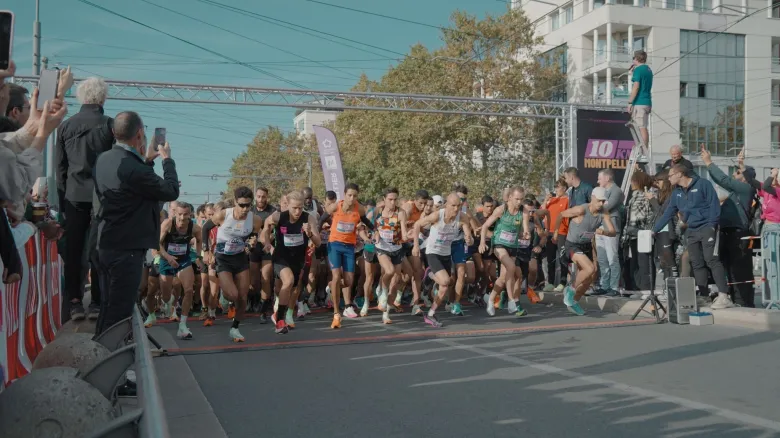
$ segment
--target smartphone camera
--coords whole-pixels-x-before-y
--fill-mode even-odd
[[[165,144],[167,140],[166,139],[167,132],[166,128],[155,128],[154,135],[154,146],[155,150],[158,150],[160,146]]]

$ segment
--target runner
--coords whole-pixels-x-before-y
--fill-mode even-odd
[[[384,324],[391,324],[392,322],[389,317],[389,309],[392,305],[397,312],[403,312],[395,299],[401,275],[401,267],[405,254],[402,244],[402,236],[408,236],[406,211],[397,208],[398,192],[397,188],[390,188],[385,190],[383,197],[384,207],[375,220],[375,234],[376,250],[382,270],[382,275],[380,279],[381,290],[378,304],[383,313],[382,320]]]
[[[594,239],[596,234],[611,237],[617,235],[609,214],[603,207],[607,199],[606,190],[598,186],[592,190],[590,203],[573,207],[562,212],[556,221],[554,238],[557,240],[558,231],[563,218],[569,218],[569,227],[562,257],[567,257],[567,262],[575,263],[577,271],[573,289],[569,284],[564,290],[564,303],[572,313],[581,316],[586,313],[579,304],[580,300],[596,278],[597,270],[593,262],[596,258]],[[606,225],[606,230],[602,228],[602,224]]]
[[[487,229],[486,244],[486,251],[483,253],[478,250],[473,254],[476,270],[478,275],[481,280],[481,286],[478,293],[478,299],[474,302],[479,305],[486,305],[485,301],[489,296],[487,290],[492,288],[493,283],[497,278],[496,274],[495,257],[493,254],[492,240],[495,223]],[[476,213],[475,218],[481,227],[492,214],[495,208],[495,203],[493,198],[487,195],[482,198],[482,211]],[[483,233],[480,227],[480,235]]]
[[[469,246],[465,242],[465,236],[463,231],[459,231],[459,235],[453,243],[451,254],[453,264],[455,265],[456,275],[456,280],[453,287],[450,292],[451,301],[451,314],[459,316],[464,316],[460,302],[466,284],[474,280],[474,274],[472,268],[470,275],[467,275],[467,262],[469,258]],[[470,229],[474,230],[480,226],[470,214],[467,197],[468,195],[468,188],[463,185],[456,185],[453,190],[458,196],[461,202],[461,216],[463,221],[469,223]]]
[[[409,265],[411,271],[409,276],[413,295],[412,304],[412,315],[421,315],[423,312],[421,307],[424,303],[420,296],[421,286],[421,279],[423,278],[424,270],[422,259],[413,255],[412,250],[414,246],[413,241],[414,239],[412,235],[414,223],[420,219],[430,198],[428,191],[424,190],[418,190],[415,195],[414,201],[410,201],[403,206],[407,217],[407,221],[406,228],[409,234],[405,236],[407,241],[403,244],[406,261],[403,263]]]
[[[452,244],[458,236],[462,230],[467,244],[472,242],[472,237],[471,229],[467,222],[462,221],[461,202],[457,193],[451,193],[448,197],[444,208],[420,219],[415,224],[413,231],[414,242],[413,255],[420,257],[421,252],[418,237],[422,228],[431,225],[426,247],[426,259],[439,289],[429,311],[424,317],[424,322],[434,327],[441,328],[442,324],[435,315],[436,309],[440,306],[447,295],[451,282],[450,274],[452,266]]]
[[[159,251],[161,258],[159,267],[160,277],[160,286],[164,302],[169,302],[173,285],[174,276],[179,279],[183,289],[182,305],[180,310],[177,337],[184,339],[192,339],[192,334],[186,323],[192,305],[193,297],[194,273],[190,254],[191,240],[195,238],[199,248],[201,227],[191,221],[192,206],[180,201],[171,212],[173,216],[163,222],[161,226],[160,245]]]
[[[361,217],[365,217],[365,208],[358,203],[357,199],[360,187],[353,183],[346,184],[344,199],[326,206],[326,210],[332,217],[332,225],[330,232],[328,250],[328,259],[332,276],[332,280],[330,286],[334,315],[331,328],[341,328],[341,316],[339,312],[339,295],[336,291],[341,290],[345,303],[344,317],[355,318],[359,316],[354,308],[349,291],[352,285],[356,265],[354,248],[357,242],[357,236],[358,226],[362,227]]]
[[[266,220],[260,237],[265,253],[272,255],[274,276],[281,281],[278,309],[272,317],[277,334],[286,334],[290,328],[295,328],[292,320],[292,309],[288,309],[293,288],[298,286],[303,274],[309,240],[313,241],[316,245],[320,245],[320,238],[315,217],[303,211],[304,196],[299,192],[292,192],[287,196],[288,208],[285,212],[274,212]],[[276,234],[275,244],[271,245],[270,236],[272,229]]]
[[[516,261],[521,244],[530,241],[530,234],[528,220],[522,209],[524,190],[517,188],[509,189],[509,194],[506,203],[496,208],[482,226],[479,251],[484,254],[488,248],[486,241],[490,228],[495,224],[492,239],[495,255],[501,264],[501,270],[499,278],[495,281],[494,286],[487,301],[487,313],[491,316],[495,316],[495,297],[506,287],[508,299],[508,313],[515,313],[517,317],[526,316],[526,312],[519,303],[519,291],[515,291],[515,283],[517,266]]]
[[[204,305],[208,307],[208,314],[204,322],[204,327],[212,326],[216,318],[218,304],[219,302],[219,282],[216,269],[215,253],[216,245],[216,237],[218,232],[218,228],[213,221],[214,214],[221,212],[226,208],[227,204],[221,201],[213,204],[213,213],[202,227],[202,235],[201,239],[202,243],[203,259],[206,266],[208,275],[209,293],[207,300]]]
[[[266,324],[268,320],[268,314],[273,304],[271,293],[272,276],[274,276],[272,259],[271,254],[264,251],[262,245],[256,245],[250,252],[249,256],[250,264],[250,272],[251,282],[254,293],[250,299],[250,312],[259,312],[260,316],[259,323]],[[264,187],[256,188],[255,195],[255,205],[253,213],[261,219],[262,223],[265,223],[266,219],[277,210],[268,202],[269,190]]]
[[[226,299],[234,303],[236,309],[229,335],[234,342],[244,342],[245,338],[238,332],[239,325],[245,314],[250,281],[247,248],[254,246],[257,233],[262,230],[261,219],[252,213],[252,190],[242,185],[233,191],[237,206],[228,208],[214,215],[212,220],[215,225],[219,226],[216,238],[216,253],[217,273],[222,291]]]

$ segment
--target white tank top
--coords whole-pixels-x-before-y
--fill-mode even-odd
[[[225,218],[222,224],[218,228],[216,242],[216,254],[234,255],[244,252],[246,245],[245,240],[252,232],[254,227],[253,216],[253,212],[250,211],[245,219],[241,221],[235,219],[233,213],[233,208],[229,208],[225,210]]]
[[[447,225],[444,221],[445,209],[439,210],[439,221],[431,226],[430,233],[426,243],[426,254],[434,254],[442,256],[451,256],[451,245],[457,238],[461,229],[460,222],[460,217],[461,213],[459,212],[453,221]]]

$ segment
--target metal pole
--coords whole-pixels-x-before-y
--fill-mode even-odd
[[[33,73],[36,77],[40,75],[40,68],[41,64],[40,59],[40,34],[41,28],[39,18],[40,0],[36,0],[35,11],[35,18],[33,32]]]
[[[312,187],[313,169],[312,164],[313,166],[312,154],[309,154],[308,159],[307,165],[308,171],[308,187]]]

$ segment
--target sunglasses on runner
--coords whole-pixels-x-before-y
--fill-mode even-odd
[[[250,203],[239,203],[238,206],[245,209],[251,207],[252,204]]]

